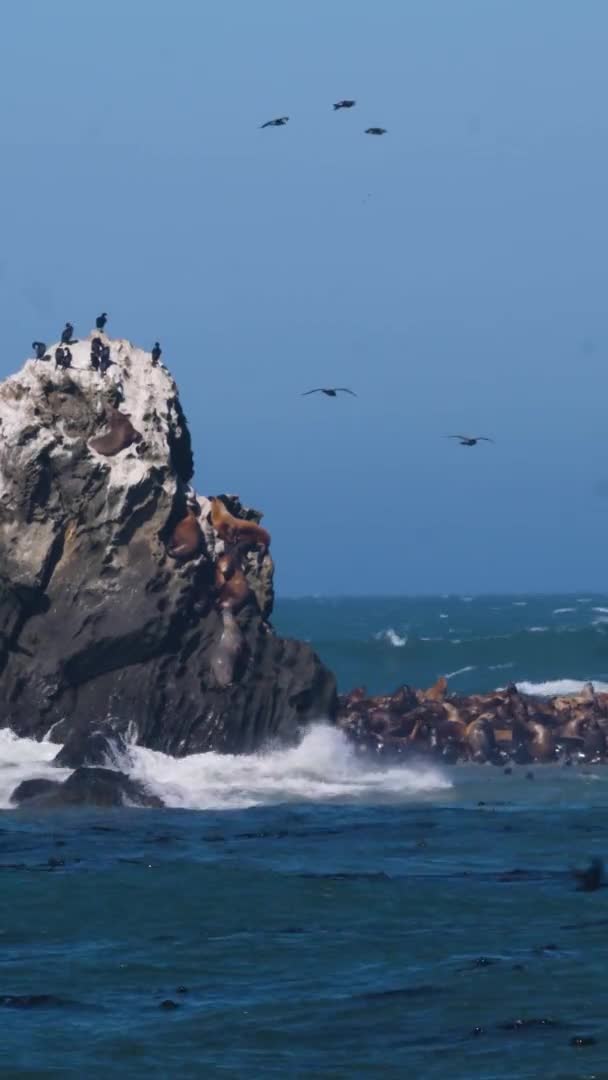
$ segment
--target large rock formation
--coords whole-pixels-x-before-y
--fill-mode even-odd
[[[263,541],[264,530],[239,530],[238,521],[259,522],[260,515],[245,509],[234,496],[213,505],[234,525],[213,527],[210,500],[193,492],[190,436],[175,384],[165,367],[125,340],[110,340],[101,335],[112,363],[105,374],[91,366],[91,337],[71,345],[71,367],[56,368],[54,345],[47,360],[28,360],[21,371],[0,385],[0,726],[10,726],[17,734],[40,737],[48,732],[58,742],[82,732],[109,728],[154,749],[178,755],[210,749],[231,752],[253,751],[271,737],[292,739],[304,723],[335,714],[335,681],[308,646],[276,636],[268,621],[273,604],[272,561]]]

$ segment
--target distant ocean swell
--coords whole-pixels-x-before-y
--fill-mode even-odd
[[[404,682],[417,686],[428,686],[441,674],[451,679],[452,689],[461,692],[483,692],[503,685],[508,681],[535,683],[563,679],[608,681],[608,639],[605,626],[578,629],[529,628],[518,632],[477,636],[461,632],[461,636],[421,637],[413,633],[391,628],[389,633],[371,636],[367,641],[313,639],[313,644],[325,662],[337,673],[341,691],[357,685],[366,685],[371,692],[387,692]]]

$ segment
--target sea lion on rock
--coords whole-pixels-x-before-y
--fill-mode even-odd
[[[238,561],[238,555],[235,551],[220,555],[216,563],[215,572],[215,585],[218,592],[217,604],[220,609],[227,609],[234,613],[240,610],[251,596],[251,590],[246,577],[241,568]]]
[[[426,690],[422,690],[418,692],[419,699],[421,700],[442,702],[444,700],[447,690],[447,680],[444,676],[440,676],[432,687]]]
[[[219,687],[226,688],[233,682],[235,668],[243,646],[243,636],[233,613],[225,607],[222,611],[222,631],[217,645],[212,655],[210,666],[214,677]]]
[[[135,442],[141,440],[142,436],[132,425],[128,414],[122,413],[114,407],[109,406],[105,409],[109,430],[106,434],[89,439],[88,446],[96,452],[105,456],[114,456]]]
[[[231,544],[244,544],[248,546],[260,546],[260,556],[265,555],[270,545],[271,539],[269,532],[255,522],[235,517],[227,509],[222,500],[216,497],[210,497],[211,509],[209,517],[212,526],[222,540]]]
[[[188,510],[184,518],[179,521],[172,534],[167,548],[168,554],[173,558],[183,561],[193,558],[200,552],[202,541],[202,532],[196,516],[192,510]]]

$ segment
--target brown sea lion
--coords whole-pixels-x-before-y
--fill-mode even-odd
[[[239,564],[238,554],[234,552],[228,552],[219,556],[215,568],[215,585],[217,592],[217,604],[220,609],[227,609],[234,613],[241,609],[251,595],[251,590],[246,578]]]
[[[123,413],[111,406],[106,406],[106,419],[109,429],[108,433],[90,439],[88,444],[91,449],[105,456],[113,456],[142,438],[141,434],[133,427],[129,418],[129,414]]]
[[[465,740],[470,756],[472,760],[480,763],[492,760],[496,753],[496,746],[493,729],[490,723],[484,719],[478,719],[471,722],[467,727],[465,733]]]
[[[235,669],[240,654],[243,647],[243,637],[233,613],[228,609],[222,609],[222,631],[218,642],[212,653],[210,667],[217,684],[222,688],[226,688],[233,682]]]
[[[440,676],[434,685],[428,689],[419,691],[418,695],[421,700],[442,702],[444,700],[447,690],[447,680],[444,676]]]
[[[211,524],[221,539],[230,544],[237,544],[241,543],[251,546],[259,546],[262,554],[266,554],[271,542],[270,533],[255,522],[234,517],[227,509],[222,500],[213,496],[210,500],[211,504],[210,519]]]
[[[168,554],[173,558],[184,561],[194,557],[200,552],[202,541],[202,533],[196,515],[189,509],[184,518],[179,521],[172,534],[167,548]]]

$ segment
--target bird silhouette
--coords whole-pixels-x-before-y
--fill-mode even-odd
[[[371,127],[365,130],[365,134],[376,135],[381,135],[386,134],[388,130],[380,127]]]
[[[459,440],[461,446],[475,446],[480,441],[494,442],[494,440],[490,438],[481,436],[472,437],[463,435],[450,435],[446,437]]]
[[[336,110],[345,109],[349,109],[356,105],[356,100],[347,99],[343,99],[333,104],[333,109]]]
[[[108,316],[108,312],[104,312],[96,318],[96,328],[99,330],[103,330],[106,324]]]
[[[288,121],[290,117],[284,116],[268,121],[260,126],[261,129],[266,128],[272,126],[276,127],[285,125]]]
[[[303,393],[301,396],[307,396],[319,392],[331,397],[336,397],[339,392],[345,392],[353,396],[357,396],[353,391],[348,388],[342,387],[337,387],[335,388],[316,388]]]
[[[578,883],[577,887],[579,891],[595,891],[603,886],[604,872],[604,867],[602,859],[596,857],[592,859],[588,868],[584,870],[574,870],[573,875],[576,879]]]
[[[162,353],[162,350],[158,341],[156,341],[153,348],[151,353],[154,364],[157,364],[159,360]]]
[[[46,344],[42,342],[38,341],[32,342],[32,347],[35,353],[36,359],[41,360],[46,352]]]
[[[73,336],[74,328],[70,322],[66,322],[64,329],[61,335],[61,344],[71,344]]]

